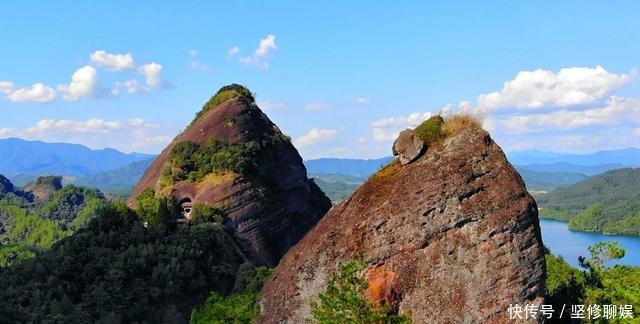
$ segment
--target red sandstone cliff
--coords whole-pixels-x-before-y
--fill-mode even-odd
[[[144,189],[153,188],[158,193],[171,195],[177,202],[188,198],[194,203],[199,202],[224,209],[229,217],[225,224],[243,250],[251,259],[263,264],[275,265],[284,253],[315,225],[330,207],[330,201],[313,182],[308,179],[303,162],[297,151],[290,142],[249,97],[241,96],[227,101],[207,111],[182,133],[176,137],[151,165],[137,185],[127,204],[133,208],[137,198]],[[160,181],[169,164],[172,148],[180,142],[189,141],[202,146],[212,139],[228,143],[246,143],[252,141],[259,144],[260,149],[255,159],[256,168],[246,175],[223,171],[206,177],[203,181],[183,181],[176,183],[169,190],[161,188]]]
[[[397,162],[375,174],[351,197],[333,208],[304,238],[285,255],[262,291],[261,300],[262,316],[259,323],[303,323],[310,315],[309,302],[324,290],[339,261],[362,256],[368,263],[368,297],[379,302],[387,301],[401,313],[410,316],[415,323],[508,323],[508,304],[541,303],[545,269],[543,247],[535,202],[526,190],[522,179],[486,131],[470,127],[429,148],[426,153],[413,162],[404,166]]]

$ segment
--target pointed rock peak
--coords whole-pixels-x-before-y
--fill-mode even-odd
[[[182,207],[185,222],[200,218],[203,205],[213,208],[221,213],[224,219],[223,225],[234,234],[238,244],[249,256],[263,264],[275,265],[283,254],[305,234],[324,214],[331,206],[330,201],[313,182],[309,180],[302,159],[288,137],[265,115],[255,103],[254,97],[247,88],[234,84],[222,88],[204,106],[192,124],[169,144],[152,164],[137,185],[128,202],[129,206],[135,208],[138,196],[151,189],[156,196],[170,197]]]
[[[262,316],[258,322],[271,323],[299,323],[312,316],[310,303],[319,301],[319,295],[327,290],[327,283],[333,278],[340,263],[358,259],[367,262],[364,277],[368,287],[363,295],[376,303],[390,305],[397,313],[411,317],[413,323],[455,323],[467,318],[481,323],[508,322],[509,304],[541,304],[544,284],[544,256],[536,204],[527,191],[520,176],[506,158],[502,150],[480,126],[478,121],[459,118],[445,119],[441,126],[442,136],[428,143],[428,150],[408,164],[402,165],[396,160],[372,176],[348,199],[333,207],[314,229],[285,255],[261,293]]]

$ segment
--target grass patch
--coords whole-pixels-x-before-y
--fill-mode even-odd
[[[401,165],[398,159],[395,159],[386,165],[381,167],[380,170],[373,175],[373,179],[382,180],[388,179],[390,177],[396,173],[399,169]]]
[[[444,133],[442,129],[444,124],[444,120],[439,114],[428,119],[421,124],[415,129],[417,136],[425,142],[425,143],[430,144],[437,142],[444,138]]]
[[[454,135],[466,129],[473,128],[478,129],[482,129],[482,122],[478,117],[468,113],[455,115],[445,118],[444,124],[442,127],[442,132],[445,136],[449,136]]]
[[[199,186],[210,185],[221,185],[225,184],[230,183],[239,177],[239,174],[233,171],[229,170],[218,170],[207,175],[201,180],[198,183]]]

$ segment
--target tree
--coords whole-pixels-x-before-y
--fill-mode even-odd
[[[618,242],[599,242],[595,245],[589,247],[589,251],[591,255],[590,260],[585,260],[585,258],[581,256],[580,262],[581,266],[588,269],[601,270],[605,268],[607,262],[614,260],[620,259],[624,257],[626,253],[624,249],[618,246]]]
[[[363,294],[368,285],[364,277],[368,265],[363,260],[357,259],[344,262],[339,264],[336,272],[328,284],[325,292],[320,294],[318,301],[312,301],[311,306],[313,316],[316,322],[327,324],[356,323],[411,323],[410,319],[404,316],[399,316],[387,305],[380,307],[376,307],[373,302],[366,299]]]

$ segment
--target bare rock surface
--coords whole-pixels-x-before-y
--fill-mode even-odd
[[[410,129],[406,129],[399,134],[398,138],[394,141],[392,149],[394,156],[398,156],[399,160],[402,165],[405,165],[412,162],[416,159],[426,150],[427,146],[424,141],[419,138],[414,130]]]
[[[510,323],[508,309],[510,304],[542,304],[545,268],[543,246],[535,202],[526,190],[521,177],[507,160],[501,149],[484,130],[470,128],[437,143],[413,163],[404,166],[396,162],[374,175],[349,199],[333,207],[323,219],[296,245],[285,255],[262,291],[260,302],[262,316],[258,323],[303,323],[311,316],[310,304],[325,288],[340,261],[361,257],[368,262],[367,280],[370,286],[365,295],[377,303],[387,302],[401,313],[410,316],[414,323]]]

